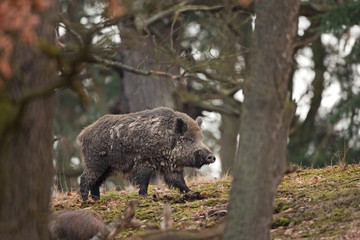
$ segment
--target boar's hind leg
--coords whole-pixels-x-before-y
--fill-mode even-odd
[[[185,193],[191,191],[186,184],[184,179],[183,172],[166,172],[164,175],[164,179],[165,181],[168,185],[179,189],[181,193]]]
[[[99,200],[100,198],[100,192],[99,190],[101,185],[111,173],[111,168],[107,168],[97,179],[90,187],[91,196],[93,200]]]

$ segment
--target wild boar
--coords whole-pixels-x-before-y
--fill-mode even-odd
[[[77,210],[66,210],[58,212],[52,214],[49,224],[49,229],[53,236],[58,239],[65,240],[69,240],[73,239],[80,240],[88,240],[94,236],[105,227],[105,224],[101,217],[95,212],[86,210],[79,209]]]
[[[212,163],[216,160],[212,152],[203,144],[201,128],[202,118],[197,117],[196,122],[186,114],[163,107],[121,115],[105,115],[87,127],[80,133],[78,138],[81,144],[84,167],[84,171],[80,179],[80,192],[83,200],[87,201],[89,192],[95,201],[100,197],[99,187],[108,176],[115,172],[119,172],[128,175],[131,181],[140,187],[139,195],[146,195],[149,183],[151,177],[158,173],[163,176],[166,183],[171,187],[178,188],[182,193],[191,191],[186,184],[183,175],[184,167],[200,168],[204,165]]]

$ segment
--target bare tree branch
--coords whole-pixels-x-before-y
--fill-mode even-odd
[[[129,72],[146,76],[155,75],[164,77],[168,77],[172,79],[177,80],[182,78],[184,77],[180,75],[176,75],[166,72],[154,70],[144,70],[127,65],[117,61],[115,61],[97,56],[93,54],[91,55],[91,59],[96,61],[96,62],[105,64],[109,66],[115,67]]]
[[[190,1],[182,1],[177,5],[153,15],[147,19],[141,19],[141,21],[137,21],[137,27],[139,31],[146,28],[151,24],[171,14],[178,14],[183,12],[192,11],[218,11],[224,8],[224,1],[213,1],[208,5],[204,5],[202,1],[196,1],[191,5],[186,5]],[[327,11],[327,8],[322,5],[311,2],[302,2],[300,8],[300,15],[309,17],[318,15],[323,13]],[[243,11],[254,12],[254,8],[253,3],[243,7],[240,3],[234,8],[234,12],[239,10]],[[196,3],[200,3],[197,6]]]
[[[295,50],[296,51],[301,48],[306,46],[318,39],[320,36],[320,34],[318,33],[313,33],[315,34],[310,34],[305,36],[300,39],[299,40],[301,41],[296,41],[293,45],[293,47]]]
[[[158,20],[167,16],[171,14],[177,14],[188,11],[206,11],[220,9],[224,7],[221,5],[210,6],[202,5],[185,5],[190,1],[183,1],[176,5],[166,10],[165,10],[153,15],[147,19],[142,19],[140,22],[139,20],[137,26],[138,30],[146,28],[148,26]]]

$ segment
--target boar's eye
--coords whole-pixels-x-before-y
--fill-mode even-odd
[[[195,141],[193,137],[187,137],[183,139],[185,140],[185,141],[190,143],[194,143]]]

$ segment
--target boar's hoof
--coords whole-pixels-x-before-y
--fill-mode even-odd
[[[189,192],[183,196],[183,199],[186,201],[200,200],[204,198],[204,196],[203,198],[200,192],[189,191],[191,192]]]
[[[148,196],[148,194],[146,190],[145,191],[143,190],[139,190],[139,195],[142,196]]]
[[[183,189],[179,189],[180,193],[186,194],[187,193],[192,193],[193,191],[191,189],[187,188]]]
[[[95,195],[91,195],[92,200],[97,201],[100,199],[100,196]]]

